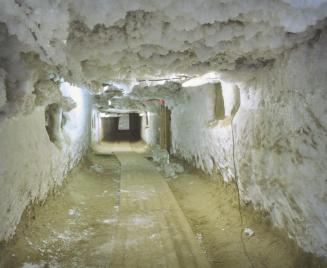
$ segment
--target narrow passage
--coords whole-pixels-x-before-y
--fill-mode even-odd
[[[141,155],[136,153],[117,153],[117,156],[121,163],[121,187],[120,202],[119,223],[114,241],[113,262],[114,266],[123,267],[209,267],[207,260],[201,250],[184,215],[171,191],[163,177],[158,173],[153,165]]]
[[[133,152],[118,152],[113,155],[109,149],[114,149],[106,144],[95,153],[89,153],[80,165],[67,177],[67,183],[59,195],[49,197],[43,206],[36,206],[27,211],[18,227],[15,237],[0,255],[0,267],[139,267],[210,267],[208,262],[186,219],[165,180],[157,171],[151,162],[146,159],[144,154]],[[124,147],[136,150],[141,146],[129,145]]]

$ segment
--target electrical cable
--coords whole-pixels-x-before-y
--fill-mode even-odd
[[[252,268],[254,268],[254,266],[247,250],[245,242],[243,238],[243,227],[244,225],[242,212],[240,195],[240,191],[238,182],[238,178],[236,165],[235,158],[235,146],[234,131],[233,126],[234,114],[232,117],[231,123],[232,143],[232,153],[234,172],[234,180],[233,180],[237,191],[238,199],[238,206],[240,217],[241,225],[240,238],[242,245],[244,254],[247,258]]]

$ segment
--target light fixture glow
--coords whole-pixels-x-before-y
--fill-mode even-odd
[[[210,83],[215,83],[220,81],[220,76],[218,73],[214,72],[210,72],[201,76],[191,79],[187,81],[182,84],[182,87],[194,87],[199,86]]]

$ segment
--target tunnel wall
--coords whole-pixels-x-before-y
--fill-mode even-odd
[[[71,168],[77,164],[88,147],[90,139],[90,121],[91,103],[90,96],[87,91],[77,88],[70,88],[66,85],[63,85],[62,90],[63,95],[70,96],[77,104],[76,108],[65,114],[67,121],[62,131],[64,139],[61,149],[53,143],[50,140],[45,127],[45,107],[38,107],[31,113],[27,115],[19,115],[13,118],[7,118],[0,122],[0,224],[0,241],[9,238],[14,234],[16,226],[19,222],[22,214],[26,207],[32,202],[37,202],[45,199],[50,191],[56,186],[62,185],[65,175]]]
[[[253,79],[243,82],[235,77],[241,93],[241,105],[234,119],[235,145],[235,158],[241,185],[242,199],[251,201],[255,207],[268,211],[272,221],[276,226],[285,228],[304,250],[327,256],[327,189],[326,185],[327,141],[327,68],[327,41],[326,32],[323,32],[318,41],[303,45],[280,57],[273,66],[264,68],[254,74]],[[228,118],[209,128],[206,123],[212,119],[213,105],[211,84],[201,87],[183,89],[179,97],[181,103],[174,108],[172,113],[173,145],[175,153],[194,162],[205,171],[210,172],[216,167],[222,172],[224,179],[228,181],[233,177],[232,152],[232,139],[230,123]],[[234,86],[225,82],[225,86]]]

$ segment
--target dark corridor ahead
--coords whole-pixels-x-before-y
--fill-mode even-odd
[[[103,134],[103,140],[108,141],[135,141],[140,140],[141,136],[141,118],[138,113],[126,113],[119,116],[113,117],[106,117],[102,118]]]

